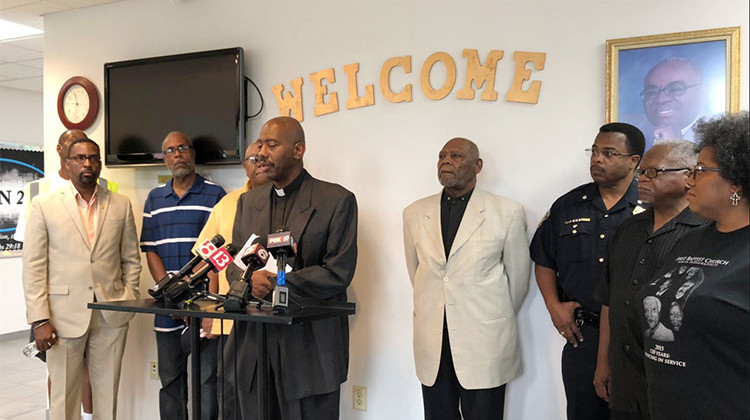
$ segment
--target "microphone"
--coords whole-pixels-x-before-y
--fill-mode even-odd
[[[232,262],[233,256],[237,253],[237,249],[232,243],[222,248],[219,248],[211,254],[207,260],[208,264],[186,279],[176,281],[163,291],[166,302],[178,304],[187,300],[193,296],[195,287],[206,279],[210,271],[221,271]]]
[[[196,255],[176,273],[169,273],[157,282],[153,288],[148,290],[149,294],[157,300],[163,299],[164,295],[164,290],[171,285],[188,274],[202,261],[208,258],[216,249],[224,244],[225,240],[222,235],[218,234],[211,239],[205,241],[195,250],[199,253]]]
[[[265,243],[265,240],[261,237],[253,233],[242,246],[239,253],[241,255],[245,255],[250,247],[256,242],[259,243]],[[234,264],[242,270],[244,271],[247,268],[240,257],[234,260]]]
[[[270,256],[267,250],[259,243],[255,243],[245,250],[244,254],[239,259],[246,267],[239,280],[232,282],[229,290],[226,295],[226,299],[224,303],[224,309],[228,312],[244,312],[246,304],[252,297],[251,276],[253,272],[265,266]]]
[[[220,247],[226,242],[222,235],[217,234],[210,240],[205,241],[195,250],[199,253],[178,272],[181,278],[190,273],[197,264],[208,258]]]
[[[277,277],[276,286],[273,291],[272,300],[272,307],[274,311],[284,312],[288,307],[289,293],[286,283],[286,268],[288,256],[295,256],[296,245],[290,231],[283,231],[268,235],[268,250],[277,258]]]
[[[296,245],[290,231],[283,231],[268,235],[267,247],[277,260],[277,284],[283,286],[286,284],[286,273],[285,269],[287,264],[287,260],[288,256],[295,256]]]
[[[251,276],[253,272],[265,266],[270,256],[267,251],[260,243],[256,243],[248,247],[239,259],[242,265],[246,267],[239,279],[231,284],[230,289],[227,293],[224,305],[225,311],[232,312],[244,312],[246,304],[252,297]],[[235,264],[239,265],[235,260]]]
[[[211,271],[218,272],[224,270],[233,260],[239,249],[233,244],[229,244],[224,247],[217,250],[209,256],[208,260],[209,264],[199,270],[189,277],[187,281],[190,286],[195,286],[200,281],[207,277],[208,273]]]
[[[247,249],[240,259],[247,267],[240,278],[240,281],[247,282],[250,278],[253,272],[265,266],[270,256],[267,250],[260,243],[255,243]]]

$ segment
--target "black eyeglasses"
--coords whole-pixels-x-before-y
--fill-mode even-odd
[[[179,145],[181,146],[167,148],[163,151],[164,155],[172,155],[177,151],[182,152],[180,153],[185,153],[193,147],[189,145]]]
[[[644,89],[640,94],[641,98],[646,101],[650,101],[655,99],[663,92],[670,97],[679,97],[684,95],[688,89],[701,85],[700,83],[698,84],[688,85],[683,82],[679,82],[670,83],[662,89],[650,88]]]
[[[98,164],[101,162],[101,158],[99,154],[93,155],[88,155],[78,154],[80,155],[75,155],[68,158],[70,160],[72,160],[78,164],[82,164],[87,160],[88,160],[93,164]]]
[[[258,154],[253,154],[244,159],[247,161],[247,162],[254,165],[260,162],[260,158]]]
[[[681,168],[649,168],[645,169],[639,168],[635,170],[635,177],[638,178],[645,175],[647,178],[652,179],[656,178],[660,173],[669,172],[675,172],[679,171],[688,170],[690,169],[686,167]]]
[[[590,154],[591,157],[595,157],[600,155],[607,159],[610,159],[614,157],[625,156],[633,156],[637,154],[620,153],[614,150],[604,149],[606,150],[601,151],[597,149],[590,148],[586,148],[585,151]]]
[[[720,168],[706,167],[699,165],[698,165],[693,168],[689,169],[688,176],[694,179],[695,179],[698,173],[707,172],[721,172]]]

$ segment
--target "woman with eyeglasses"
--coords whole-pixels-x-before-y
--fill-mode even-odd
[[[652,419],[750,419],[750,273],[750,130],[749,113],[744,111],[697,123],[696,130],[700,142],[696,147],[700,150],[697,165],[689,171],[688,198],[690,210],[711,222],[685,235],[675,247],[657,274],[656,279],[641,289],[635,302],[657,299],[663,309],[658,320],[648,319],[644,311],[641,315],[643,328],[656,321],[677,332],[671,340],[648,335],[644,337],[644,351],[648,388],[648,401]],[[684,276],[670,278],[669,274],[683,266],[691,276],[702,280],[683,285],[691,280]],[[667,281],[679,281],[669,292],[656,296],[661,284]],[[671,313],[674,307],[679,308],[679,318]],[[676,294],[689,288],[689,293]]]

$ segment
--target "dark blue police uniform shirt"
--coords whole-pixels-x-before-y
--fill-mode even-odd
[[[601,305],[594,301],[593,295],[601,275],[607,253],[609,241],[621,223],[644,209],[640,204],[637,186],[637,181],[633,180],[627,191],[618,203],[607,211],[596,183],[588,183],[574,189],[557,199],[537,229],[530,246],[531,259],[537,264],[555,270],[557,277],[558,290],[562,292],[561,299],[578,301],[584,309],[598,313]]]

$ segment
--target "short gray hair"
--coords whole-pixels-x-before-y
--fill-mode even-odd
[[[668,148],[668,152],[663,159],[662,162],[677,166],[682,166],[692,168],[697,164],[698,153],[695,149],[695,143],[685,140],[667,140],[656,143],[655,146],[660,146]]]

